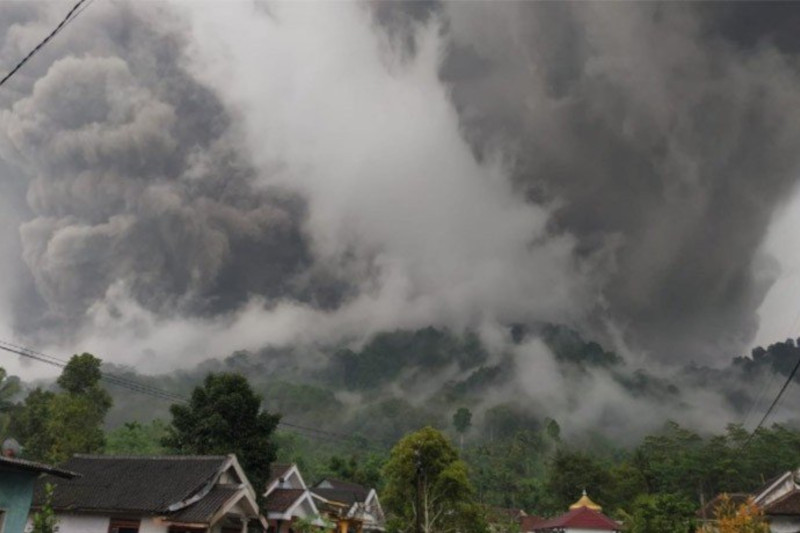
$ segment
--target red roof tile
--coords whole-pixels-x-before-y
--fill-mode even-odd
[[[540,523],[535,526],[535,531],[545,531],[569,527],[576,528],[618,531],[621,529],[621,525],[603,514],[586,507],[580,507],[558,517]]]

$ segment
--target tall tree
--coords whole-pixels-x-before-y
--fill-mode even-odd
[[[459,445],[460,449],[463,450],[463,440],[465,432],[471,427],[472,413],[467,407],[461,407],[453,414],[453,424],[459,435],[460,440]]]
[[[111,397],[100,385],[101,374],[100,369],[101,360],[88,353],[72,356],[57,381],[62,391],[57,393],[38,388],[31,392],[16,413],[12,421],[11,430],[22,443],[24,453],[29,458],[54,463],[63,462],[75,453],[101,453],[105,445],[103,426],[106,414],[112,405]]]
[[[271,463],[276,459],[276,449],[272,437],[281,417],[261,409],[262,398],[253,391],[245,377],[239,374],[222,373],[207,375],[202,386],[195,387],[188,404],[175,404],[171,406],[172,422],[162,443],[168,448],[182,454],[220,454],[235,453],[258,495],[265,490]]]
[[[154,455],[164,453],[164,448],[161,442],[167,432],[167,425],[162,419],[156,419],[144,425],[136,421],[126,423],[107,434],[106,453],[115,454]]]
[[[486,531],[486,525],[480,508],[475,502],[473,489],[468,479],[466,463],[459,459],[458,452],[440,432],[430,427],[426,427],[403,438],[393,449],[389,460],[384,469],[386,484],[384,499],[393,516],[392,526],[399,531],[413,531],[417,526],[423,533],[444,533],[458,531]]]
[[[631,514],[623,514],[626,530],[630,533],[693,533],[695,526],[695,506],[693,502],[685,499],[681,496],[668,494],[656,494],[652,495],[642,494],[634,500]]]
[[[15,396],[20,392],[21,388],[19,378],[15,376],[8,376],[5,369],[0,366],[0,435],[5,435],[10,421],[10,415],[14,406],[13,401]]]
[[[582,452],[563,449],[559,449],[550,460],[545,481],[545,485],[550,501],[550,512],[563,512],[567,507],[578,499],[582,490],[586,489],[591,493],[592,499],[607,507],[612,503],[609,496],[612,486],[612,480],[608,469],[592,456]]]
[[[28,394],[24,402],[14,413],[9,428],[10,434],[20,441],[23,447],[23,453],[25,457],[34,460],[46,460],[54,444],[54,437],[49,426],[55,393],[37,388]]]

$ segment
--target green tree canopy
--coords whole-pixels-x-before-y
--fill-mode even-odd
[[[595,458],[582,452],[563,449],[559,449],[551,459],[548,468],[545,484],[550,500],[550,512],[565,512],[570,504],[574,503],[580,497],[582,490],[588,490],[594,500],[605,507],[610,507],[610,493],[613,482],[609,470]]]
[[[401,439],[393,449],[384,470],[386,485],[384,492],[384,500],[393,517],[392,528],[401,531],[412,531],[419,519],[424,533],[435,533],[457,531],[484,531],[486,527],[479,506],[475,504],[473,489],[469,481],[466,464],[459,458],[458,453],[442,433],[431,427],[426,427]]]
[[[126,423],[107,434],[106,453],[113,454],[152,455],[164,453],[162,442],[167,433],[167,425],[162,419],[156,419],[146,424],[135,421]]]
[[[678,495],[666,494],[656,494],[652,495],[642,494],[636,498],[633,504],[631,513],[624,516],[628,533],[693,533],[695,529],[695,512],[696,508],[695,503]]]
[[[202,386],[195,387],[188,404],[175,404],[171,406],[172,421],[161,444],[176,452],[184,454],[222,454],[235,453],[257,493],[265,491],[271,463],[276,459],[276,449],[272,437],[281,417],[261,409],[262,398],[252,390],[244,375],[230,373],[208,374]]]
[[[15,376],[8,376],[5,369],[0,366],[0,437],[5,435],[9,425],[11,413],[14,407],[13,399],[21,391],[21,387],[19,378]]]
[[[101,360],[88,353],[84,353],[80,355],[74,355],[66,366],[57,380],[57,384],[67,393],[75,395],[91,393],[98,384],[102,376],[100,368]]]
[[[24,403],[15,411],[11,425],[11,432],[21,441],[26,457],[51,463],[61,463],[76,453],[99,453],[104,450],[105,438],[103,427],[105,416],[112,404],[111,396],[99,385],[101,360],[88,353],[72,356],[57,381],[62,390],[59,394],[37,388],[29,394]]]

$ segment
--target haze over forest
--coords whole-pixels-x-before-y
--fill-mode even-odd
[[[793,365],[800,305],[799,255],[794,225],[800,218],[800,91],[798,11],[791,3],[757,3],[353,2],[138,2],[95,1],[0,91],[0,337],[59,356],[90,351],[122,373],[127,368],[164,387],[186,392],[210,369],[243,370],[279,411],[321,425],[337,412],[335,425],[403,413],[409,420],[374,431],[388,439],[468,404],[481,417],[499,408],[536,421],[555,417],[566,431],[603,428],[632,437],[672,419],[714,431],[731,422],[754,422]],[[0,7],[0,66],[12,66],[65,15],[61,2],[1,2]],[[6,355],[0,365],[28,381],[49,375],[50,369]],[[165,408],[117,401],[115,422]],[[783,404],[800,401],[800,393],[790,391]],[[786,409],[774,419],[793,423]]]

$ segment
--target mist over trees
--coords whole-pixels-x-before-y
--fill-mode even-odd
[[[270,474],[270,468],[276,457],[276,447],[272,437],[281,416],[262,409],[262,398],[252,390],[245,376],[238,374],[208,374],[201,385],[196,387],[192,393],[188,404],[173,404],[170,408],[172,418],[161,444],[172,453],[195,455],[223,455],[235,453],[257,494],[263,494]]]

